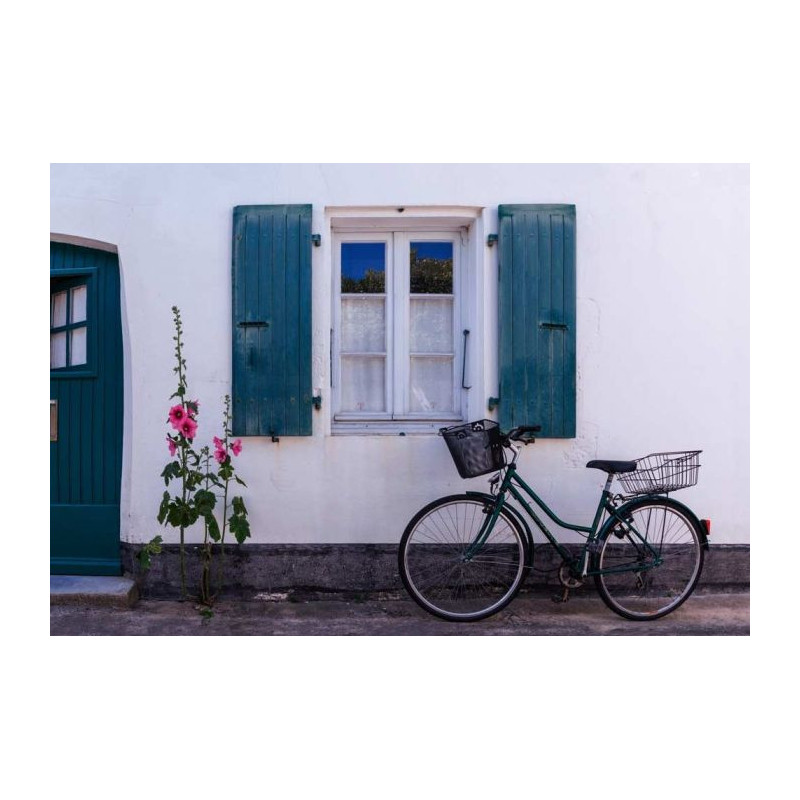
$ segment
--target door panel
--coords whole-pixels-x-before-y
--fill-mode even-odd
[[[121,574],[119,539],[119,505],[122,451],[123,407],[122,352],[118,259],[113,253],[51,242],[51,308],[57,308],[57,314],[51,313],[51,339],[66,333],[67,345],[63,353],[59,341],[55,360],[51,362],[51,400],[57,401],[56,437],[51,437],[51,574]]]

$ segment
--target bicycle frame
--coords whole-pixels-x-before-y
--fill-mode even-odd
[[[488,538],[495,523],[506,503],[508,493],[519,503],[541,532],[554,547],[561,557],[574,571],[582,576],[617,572],[640,571],[659,566],[663,560],[646,539],[639,534],[629,521],[618,513],[624,506],[615,505],[610,489],[614,476],[609,474],[597,506],[591,526],[580,525],[563,521],[556,514],[516,472],[516,457],[505,469],[505,474],[494,498],[494,507],[474,540],[467,549],[465,557],[470,559],[480,550]],[[601,532],[613,519],[619,522],[629,539],[635,539],[654,560],[646,565],[640,564],[603,570],[590,569],[590,554],[594,551]],[[557,525],[587,535],[586,541],[576,558],[560,543],[535,511],[522,492]],[[609,519],[601,525],[604,514],[609,514]]]

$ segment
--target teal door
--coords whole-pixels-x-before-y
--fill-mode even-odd
[[[51,574],[121,575],[120,542],[120,495],[123,418],[123,396],[119,266],[116,253],[51,242],[50,302],[51,386],[50,416],[51,450]]]

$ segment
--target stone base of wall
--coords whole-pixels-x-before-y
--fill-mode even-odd
[[[252,544],[225,546],[223,594],[248,600],[260,594],[282,594],[301,595],[335,593],[356,595],[404,592],[397,565],[397,545],[369,544],[304,545]],[[175,598],[180,592],[179,546],[168,544],[160,555],[153,557],[151,568],[143,573],[135,557],[141,546],[122,543],[123,571],[136,580],[143,598]],[[698,592],[749,591],[750,545],[712,545],[707,554]],[[560,561],[552,546],[542,545],[535,548],[533,572],[523,586],[529,590],[559,589],[557,573]],[[201,547],[187,546],[187,584],[191,594],[197,589],[201,568]],[[219,564],[219,553],[214,554],[214,565]],[[590,580],[585,588],[594,589]]]

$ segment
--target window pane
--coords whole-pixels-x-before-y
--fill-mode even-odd
[[[70,331],[70,365],[73,366],[87,363],[86,354],[86,327],[82,326]]]
[[[65,326],[67,321],[66,316],[67,291],[58,292],[51,295],[51,328]]]
[[[341,293],[385,293],[386,246],[384,242],[359,242],[357,243],[342,243],[341,248]]]
[[[61,368],[66,366],[66,332],[62,332],[55,334],[51,334],[51,348],[50,369],[56,369]]]
[[[410,353],[453,353],[453,302],[451,298],[426,298],[422,299],[411,297],[410,302]]]
[[[86,320],[86,309],[87,287],[84,285],[71,289],[71,323],[81,322]]]
[[[453,242],[410,242],[410,293],[415,294],[453,294]]]
[[[385,411],[385,392],[384,388],[385,372],[385,357],[371,357],[343,356],[341,360],[341,410],[345,412],[380,412]]]
[[[360,297],[354,298],[342,297],[341,335],[341,347],[343,352],[385,353],[385,298]]]
[[[453,358],[412,357],[410,367],[410,411],[415,412],[448,412],[453,411]]]

